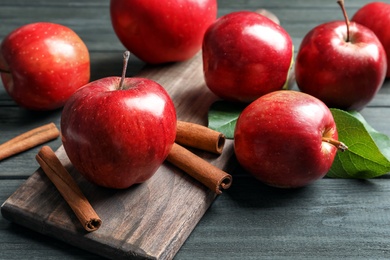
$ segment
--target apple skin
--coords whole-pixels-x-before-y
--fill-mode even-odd
[[[351,20],[362,25],[367,27],[373,31],[376,35],[382,44],[386,52],[387,56],[387,64],[390,64],[390,34],[388,33],[390,29],[390,4],[382,2],[372,2],[365,5],[358,10],[354,15]],[[388,65],[386,76],[390,78],[390,66]]]
[[[63,146],[73,166],[89,181],[103,187],[118,189],[128,188],[134,184],[144,182],[154,174],[166,158],[174,142],[176,134],[176,112],[173,102],[163,87],[152,80],[140,78],[125,78],[123,90],[117,90],[121,77],[108,77],[89,83],[74,93],[64,106],[61,118],[61,129]]]
[[[322,140],[323,136],[337,140],[338,135],[334,119],[328,107],[321,101],[314,97],[298,91],[288,90],[280,90],[264,95],[247,106],[240,115],[236,125],[234,137],[234,148],[237,159],[241,166],[256,178],[268,185],[281,188],[296,188],[305,186],[325,176],[332,164],[337,151],[336,146]]]
[[[217,14],[217,0],[173,0],[169,1],[155,0],[110,0],[110,12],[112,24],[115,32],[119,39],[126,48],[140,59],[151,64],[156,64],[181,61],[186,60],[194,56],[201,48],[204,33],[210,24],[215,21]]]
[[[0,69],[8,72],[2,72],[1,76],[5,89],[14,101],[21,106],[33,110],[53,110],[62,107],[68,98],[78,89],[90,81],[90,59],[87,47],[82,40],[74,31],[67,27],[59,24],[40,22],[24,25],[14,30],[3,39],[0,52]]]
[[[214,94],[223,99],[228,101],[248,103],[269,92],[282,89],[287,80],[293,57],[293,45],[292,40],[288,33],[279,25],[268,18],[256,12],[244,11],[233,12],[221,17],[212,24],[205,33],[202,49],[204,78],[207,86]]]
[[[350,23],[350,42],[346,42],[347,34],[346,25],[344,21],[332,21],[317,26],[307,33],[303,39],[297,54],[295,65],[295,74],[297,85],[301,91],[317,97],[330,107],[346,110],[361,110],[370,102],[382,86],[386,75],[387,65],[385,50],[375,34],[367,28],[353,22]]]

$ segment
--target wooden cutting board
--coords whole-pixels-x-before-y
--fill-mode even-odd
[[[5,201],[1,208],[1,213],[6,219],[41,233],[64,241],[75,246],[112,259],[172,259],[216,197],[214,193],[197,181],[169,163],[164,163],[153,177],[146,182],[129,188],[125,190],[114,190],[98,187],[86,181],[72,166],[62,146],[55,153],[74,178],[104,223],[97,231],[89,233],[85,231],[74,214],[56,189],[40,168]],[[217,99],[207,88],[204,83],[200,53],[189,61],[161,66],[146,67],[138,76],[153,79],[166,88],[175,103],[179,120],[187,121],[206,125],[208,108]],[[196,153],[218,167],[228,172],[233,166],[229,164],[233,151],[232,141],[228,141],[225,145],[224,152],[219,156],[204,152],[192,150]]]

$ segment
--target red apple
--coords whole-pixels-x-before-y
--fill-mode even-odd
[[[63,106],[67,99],[78,89],[90,81],[90,61],[88,49],[80,37],[72,30],[65,26],[52,23],[40,22],[25,25],[14,30],[3,39],[0,52],[0,68],[2,81],[7,92],[16,103],[23,107],[34,110],[52,110]]]
[[[304,38],[301,44],[296,58],[295,69],[295,75],[297,84],[300,90],[304,92],[312,95],[320,99],[330,107],[338,108],[346,110],[361,110],[371,101],[381,87],[384,81],[387,69],[386,54],[382,45],[374,33],[369,29],[361,25],[354,22],[349,23],[346,17],[347,22],[341,21],[333,21],[322,24],[312,29]]]
[[[389,35],[390,27],[390,4],[383,2],[372,2],[365,5],[358,10],[354,15],[351,20],[355,22],[365,26],[372,30],[376,35],[382,44],[386,52],[387,56],[387,65],[390,64],[390,33]],[[390,77],[390,66],[388,65],[386,77]]]
[[[328,107],[318,99],[302,92],[287,90],[280,90],[264,95],[247,106],[240,115],[237,122],[234,137],[234,148],[237,159],[241,166],[258,179],[271,186],[286,188],[295,188],[307,185],[325,176],[332,165],[337,149],[347,149],[341,142],[337,141],[338,135],[334,119]]]
[[[120,77],[108,77],[91,82],[74,93],[64,106],[61,119],[61,129],[63,146],[72,164],[85,178],[91,182],[104,187],[120,189],[127,188],[134,184],[144,182],[154,174],[166,158],[174,142],[176,133],[176,114],[173,102],[163,87],[154,81],[144,78],[125,78],[123,73],[123,83]]]
[[[154,64],[187,60],[200,51],[204,33],[209,25],[216,19],[217,11],[217,0],[173,0],[169,1],[155,0],[110,0],[110,10],[112,25],[117,36],[125,47],[143,61]]]
[[[287,80],[293,57],[293,47],[292,40],[288,33],[279,25],[263,15],[255,12],[243,11],[237,11],[221,17],[209,27],[205,34],[202,50],[203,56],[203,65],[204,75],[207,87],[215,94],[221,98],[229,101],[250,102],[263,95],[269,92],[282,89]]]

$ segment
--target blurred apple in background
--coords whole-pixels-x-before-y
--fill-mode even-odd
[[[386,75],[387,67],[386,54],[384,48],[375,34],[368,28],[354,22],[349,22],[345,13],[346,21],[332,21],[318,26],[314,28],[304,37],[297,54],[295,65],[295,75],[297,84],[300,90],[316,97],[320,99],[330,107],[348,110],[361,110],[372,100],[383,84]],[[344,13],[344,8],[343,1],[339,1]]]
[[[385,49],[387,56],[387,61],[388,67],[386,76],[390,78],[390,32],[390,3],[380,2],[372,2],[365,5],[358,10],[354,15],[351,20],[355,22],[365,26],[372,30],[376,35],[382,44]]]
[[[166,158],[174,142],[176,134],[176,113],[174,105],[168,94],[162,86],[151,80],[143,78],[125,78],[125,72],[121,77],[107,77],[89,83],[72,95],[64,107],[61,118],[61,129],[63,146],[72,164],[87,180],[104,187],[121,189],[129,187],[134,184],[144,182],[154,174]]]
[[[205,34],[202,50],[203,52],[203,65],[204,75],[207,87],[215,94],[221,98],[229,101],[250,102],[263,95],[273,91],[282,89],[288,77],[293,57],[293,47],[292,40],[288,33],[279,25],[263,15],[255,12],[245,11],[237,11],[221,17],[209,27]]]
[[[187,60],[195,55],[201,48],[204,33],[210,24],[216,19],[217,13],[217,0],[173,0],[169,1],[159,0],[110,0],[110,10],[112,25],[116,34],[124,46],[133,54],[145,62],[154,64]]]
[[[259,98],[247,106],[239,116],[234,135],[234,148],[237,159],[241,166],[255,177],[268,185],[283,188],[295,188],[305,186],[326,175],[332,164],[338,149],[347,149],[345,145],[338,141],[338,135],[334,119],[330,110],[322,101],[305,93],[289,90],[281,90],[269,93]]]
[[[67,27],[59,24],[40,22],[25,25],[14,30],[4,38],[1,45],[0,58],[0,66],[1,76],[5,89],[14,101],[21,106],[33,110],[51,110],[62,107],[68,98],[79,88],[89,82],[90,78],[90,61],[88,49],[80,37],[74,31]]]
[[[260,14],[265,16],[277,24],[281,25],[280,24],[280,21],[278,17],[273,13],[270,11],[266,9],[261,8],[254,11]]]

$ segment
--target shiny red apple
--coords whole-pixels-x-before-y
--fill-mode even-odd
[[[263,15],[255,12],[245,11],[237,11],[221,17],[212,24],[205,33],[202,49],[203,57],[203,68],[206,85],[212,92],[221,98],[229,101],[250,102],[263,95],[269,92],[282,89],[287,80],[293,57],[293,45],[292,40],[288,33],[279,25]]]
[[[170,97],[164,88],[154,81],[144,78],[124,78],[124,72],[122,77],[107,77],[92,82],[86,85],[73,94],[64,107],[61,119],[61,129],[63,146],[72,164],[85,178],[91,182],[104,187],[120,189],[127,188],[134,184],[144,182],[154,174],[166,158],[174,142],[176,133],[176,113],[174,105]]]
[[[172,0],[168,1],[160,0],[110,0],[110,10],[112,25],[117,36],[125,47],[143,61],[154,64],[187,60],[200,51],[204,33],[210,24],[216,19],[217,11],[217,0]]]
[[[305,186],[325,176],[332,164],[338,149],[346,149],[345,145],[337,140],[338,135],[334,119],[330,110],[322,101],[305,93],[289,90],[280,90],[264,95],[247,106],[240,115],[237,122],[234,137],[234,148],[237,159],[241,166],[255,177],[268,185],[283,188],[295,188]]]
[[[372,30],[376,35],[382,44],[386,52],[387,56],[387,65],[390,64],[390,11],[390,3],[380,2],[372,2],[365,5],[358,10],[354,15],[351,20],[355,22],[365,26]],[[390,66],[388,65],[386,77],[390,77]]]
[[[16,29],[6,36],[1,43],[0,58],[0,68],[2,81],[7,92],[16,103],[25,108],[35,110],[52,110],[62,107],[68,98],[78,89],[90,81],[90,59],[87,47],[82,40],[74,31],[67,27],[59,24],[40,22],[25,25]]]
[[[304,37],[297,55],[295,65],[295,75],[297,84],[300,90],[316,97],[320,99],[330,107],[338,108],[346,110],[361,110],[372,100],[382,85],[386,76],[387,66],[385,50],[376,35],[369,29],[361,25],[353,22],[346,21],[333,21],[322,24],[314,28]]]

